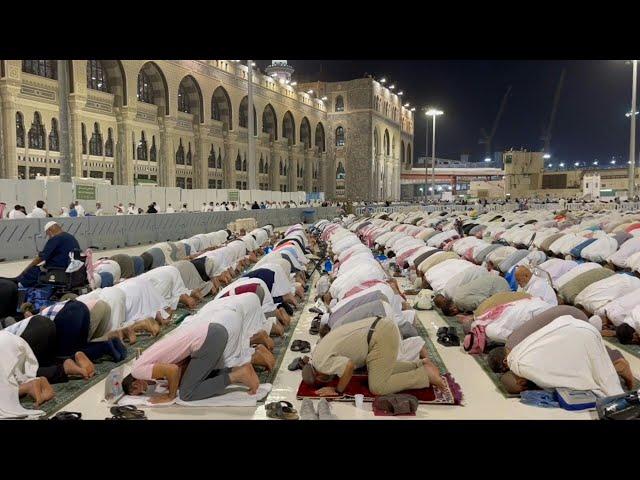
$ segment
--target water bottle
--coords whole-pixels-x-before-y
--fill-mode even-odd
[[[333,265],[330,259],[328,257],[326,261],[325,260],[324,268],[327,273],[329,273],[332,271],[332,267]]]

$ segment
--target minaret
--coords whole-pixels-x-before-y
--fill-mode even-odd
[[[266,74],[284,83],[289,83],[291,80],[291,76],[294,71],[293,67],[287,64],[287,60],[272,60],[272,64],[266,67],[265,70]]]

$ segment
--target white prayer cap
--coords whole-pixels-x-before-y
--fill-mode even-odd
[[[55,225],[60,225],[55,221],[51,221],[47,223],[46,224],[44,228],[44,232],[46,233],[49,229]]]
[[[592,325],[598,329],[598,331],[602,331],[602,320],[598,315],[594,315],[588,319],[588,322]]]

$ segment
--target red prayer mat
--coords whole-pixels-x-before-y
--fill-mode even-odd
[[[421,404],[460,405],[463,397],[461,389],[450,374],[447,373],[441,376],[445,381],[446,387],[444,391],[430,387],[414,390],[408,390],[397,393],[414,395]],[[368,375],[354,375],[346,388],[343,396],[337,397],[324,397],[328,400],[337,401],[354,401],[355,394],[364,394],[364,402],[372,402],[377,396],[371,393],[368,387]],[[297,399],[312,398],[322,398],[314,392],[320,388],[319,386],[310,387],[301,381],[297,394]],[[337,386],[338,380],[335,379],[323,386]]]

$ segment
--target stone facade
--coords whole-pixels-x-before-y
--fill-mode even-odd
[[[410,163],[413,140],[413,113],[401,105],[400,97],[370,78],[297,87],[266,75],[254,72],[255,162],[248,155],[247,66],[227,60],[72,60],[70,64],[69,127],[71,176],[105,178],[118,186],[147,182],[186,188],[257,188],[262,190],[324,192],[327,198],[345,198],[346,191],[353,200],[400,199],[400,170]],[[58,81],[42,65],[52,69],[56,61],[1,60],[0,65],[0,178],[34,178],[38,175],[60,175],[60,130]],[[336,131],[338,127],[343,127],[344,143],[337,146]],[[344,100],[344,109],[335,110],[338,95]],[[336,171],[341,164],[345,174],[336,180]]]

